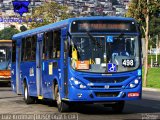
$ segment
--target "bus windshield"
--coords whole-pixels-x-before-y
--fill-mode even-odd
[[[9,47],[2,47],[1,45],[0,50],[0,70],[5,70],[10,69],[10,66],[11,62],[10,64],[11,60],[11,48]]]
[[[110,36],[111,35],[94,36],[89,33],[87,34],[79,36],[73,35],[72,38],[71,42],[72,48],[72,53],[71,64],[72,68],[78,71],[92,72],[97,73],[122,72],[129,71],[131,71],[137,69],[140,64],[140,61],[138,36],[132,35],[121,35],[123,34],[118,35],[114,35]]]

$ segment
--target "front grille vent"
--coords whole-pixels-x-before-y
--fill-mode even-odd
[[[85,77],[83,78],[89,81],[89,82],[96,83],[118,83],[122,82],[130,77],[126,76],[124,77],[100,77],[102,78],[99,77],[95,78],[97,77],[92,78],[94,77]]]
[[[117,97],[119,93],[120,92],[95,92],[96,97]]]

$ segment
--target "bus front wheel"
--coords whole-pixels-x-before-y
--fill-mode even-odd
[[[35,99],[33,97],[29,96],[29,93],[27,85],[25,83],[24,88],[24,100],[26,104],[31,104],[35,103]]]
[[[112,110],[116,113],[122,113],[125,103],[125,101],[121,101],[116,103],[112,106]]]
[[[69,110],[69,106],[66,102],[62,101],[60,95],[58,85],[55,85],[55,96],[57,104],[58,110],[60,112],[65,112]]]

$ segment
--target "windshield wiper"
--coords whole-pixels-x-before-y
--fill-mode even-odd
[[[90,38],[93,42],[94,45],[96,45],[100,48],[103,46],[101,45],[100,44],[89,32],[86,32],[86,33]]]

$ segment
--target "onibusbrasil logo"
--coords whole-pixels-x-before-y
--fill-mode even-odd
[[[22,18],[23,13],[27,13],[28,11],[28,6],[30,3],[30,1],[12,1],[13,7],[14,7],[14,11],[15,13],[19,13]]]
[[[22,18],[14,17],[6,17],[4,18],[0,17],[0,22],[9,23],[16,22],[20,23],[25,22],[43,22],[43,19],[41,18],[37,18],[31,19],[33,18],[27,18],[23,17],[24,12],[25,13],[28,13],[29,12],[28,7],[30,3],[30,1],[12,1],[13,6],[14,10],[14,12],[19,14],[21,17]]]

